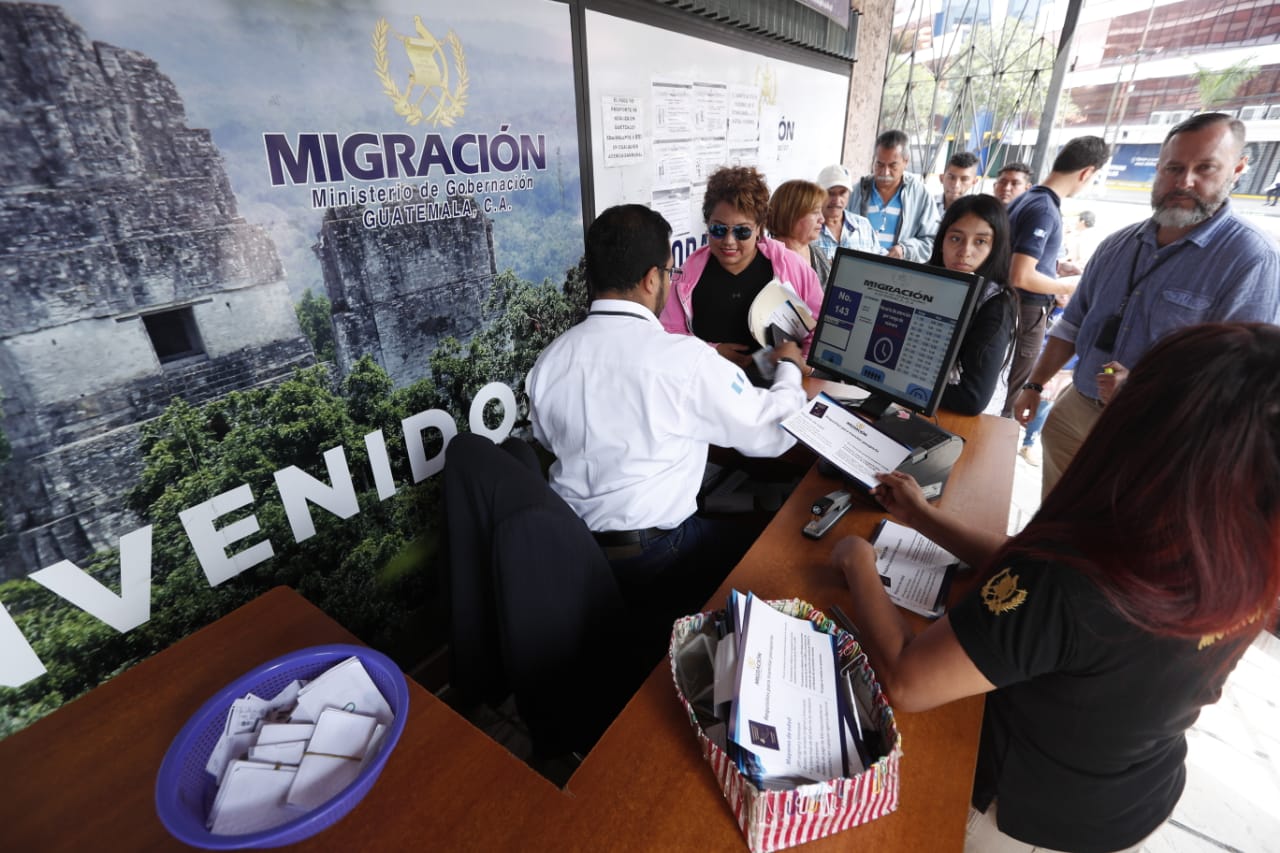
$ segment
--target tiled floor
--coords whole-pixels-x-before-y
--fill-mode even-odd
[[[1220,702],[1205,709],[1188,735],[1188,784],[1169,824],[1144,845],[1143,853],[1280,853],[1280,640],[1264,632],[1230,676]],[[1039,504],[1041,470],[1017,458],[1009,532],[1017,531],[1031,518]]]

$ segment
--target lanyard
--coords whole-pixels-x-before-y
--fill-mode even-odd
[[[647,319],[633,313],[625,311],[595,310],[597,311],[589,311],[587,316],[621,316],[643,321]]]
[[[1173,249],[1163,256],[1156,257],[1154,263],[1139,276],[1137,272],[1138,261],[1144,244],[1137,240],[1137,249],[1131,263],[1127,291],[1124,299],[1115,313],[1122,316],[1128,302],[1137,287],[1157,270],[1167,261],[1180,252],[1188,244],[1185,240],[1176,245]],[[1158,255],[1159,250],[1157,246],[1156,253]]]

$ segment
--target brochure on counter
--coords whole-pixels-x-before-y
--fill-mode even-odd
[[[870,490],[878,485],[874,474],[893,471],[911,454],[911,449],[897,442],[847,410],[838,401],[821,392],[795,414],[781,422],[781,426],[801,442],[836,466],[847,475]]]
[[[870,539],[875,549],[877,569],[891,599],[900,607],[930,618],[936,618],[945,611],[945,602],[954,574],[962,566],[956,557],[916,531],[888,519],[883,519]]]
[[[860,773],[867,761],[857,706],[848,675],[840,670],[833,636],[817,630],[810,621],[788,616],[752,594],[744,596],[735,591],[730,596],[729,613],[738,613],[734,686],[727,738],[737,747],[731,751],[742,774],[762,789],[783,789]]]

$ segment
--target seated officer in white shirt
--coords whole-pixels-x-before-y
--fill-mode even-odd
[[[709,444],[733,448],[748,456],[779,456],[795,442],[778,423],[801,408],[806,399],[801,383],[801,351],[790,341],[776,348],[777,372],[771,389],[754,388],[740,369],[698,338],[667,333],[657,318],[680,271],[672,267],[669,225],[661,215],[641,205],[622,205],[605,210],[587,230],[585,260],[587,281],[593,299],[588,316],[544,349],[526,380],[534,436],[558,458],[549,470],[551,486],[589,526],[606,553],[630,606],[670,625],[669,618],[697,610],[750,545],[757,531],[732,521],[695,515]]]

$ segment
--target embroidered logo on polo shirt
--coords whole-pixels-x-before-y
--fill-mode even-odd
[[[1037,228],[1033,230],[1033,234],[1035,237],[1042,238],[1046,236],[1046,230]]]
[[[998,615],[1015,609],[1027,599],[1027,592],[1018,587],[1018,576],[1011,574],[1007,566],[986,582],[981,591],[982,599],[987,608],[993,613]]]

